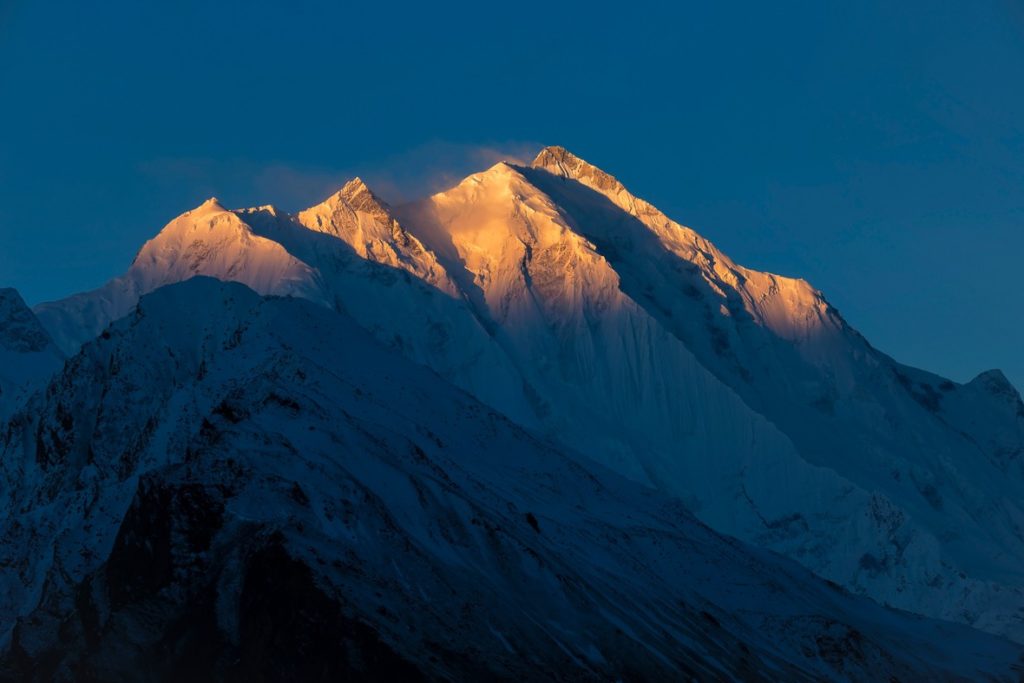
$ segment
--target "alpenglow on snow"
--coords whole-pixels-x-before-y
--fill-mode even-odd
[[[244,284],[259,294],[303,299],[348,318],[392,352],[430,369],[492,410],[587,465],[594,463],[678,502],[713,529],[785,555],[822,577],[880,603],[1024,642],[1024,406],[1018,393],[997,370],[962,384],[901,364],[873,347],[808,282],[740,267],[704,238],[631,193],[617,179],[559,147],[548,147],[528,166],[500,163],[432,196],[392,208],[357,178],[319,205],[291,215],[270,206],[229,210],[214,198],[176,218],[144,245],[126,273],[93,291],[35,307],[39,322],[63,353],[73,357],[115,321],[136,315],[140,297],[199,275]]]
[[[380,340],[445,377],[521,424],[550,436],[629,477],[675,494],[712,527],[791,556],[821,575],[888,604],[1024,640],[1024,526],[1024,413],[1018,394],[997,371],[963,385],[899,364],[872,347],[806,282],[741,268],[703,238],[630,193],[614,178],[559,147],[549,147],[527,168],[503,162],[421,202],[390,208],[357,178],[320,205],[291,216],[270,207],[228,211],[214,198],[173,221],[144,246],[127,273],[97,290],[36,308],[39,319],[66,353],[97,334],[107,323],[128,313],[142,293],[199,274],[241,282],[260,293],[304,297],[350,314]]]

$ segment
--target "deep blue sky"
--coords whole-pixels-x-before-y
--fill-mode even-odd
[[[317,201],[352,174],[361,174],[387,197],[410,196],[491,164],[497,154],[528,156],[541,144],[560,144],[620,177],[633,191],[705,234],[740,263],[811,280],[875,345],[902,360],[964,380],[981,370],[999,366],[1024,387],[1024,327],[1020,262],[1024,251],[1024,5],[1017,0],[824,3],[697,3],[666,8],[631,1],[611,4],[517,3],[115,2],[0,2],[0,285],[14,285],[33,303],[89,288],[124,270],[139,246],[169,219],[214,194],[231,206],[274,203],[291,210]]]

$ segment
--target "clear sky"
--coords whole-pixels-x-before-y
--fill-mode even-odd
[[[875,345],[901,360],[963,380],[997,366],[1024,388],[1024,329],[1021,258],[1024,253],[1024,5],[1018,0],[758,3],[578,3],[195,2],[0,2],[0,286],[15,285],[32,304],[96,286],[125,269],[140,245],[171,218],[214,194],[229,206],[274,203],[290,211],[318,201],[355,173],[392,201],[437,188],[504,155],[527,158],[543,144],[560,144],[617,176],[633,191],[707,236],[743,265],[806,278],[818,287]]]

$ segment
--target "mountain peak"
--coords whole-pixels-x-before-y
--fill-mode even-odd
[[[1006,396],[1017,401],[1021,400],[1020,395],[1017,389],[1009,380],[1001,370],[997,369],[990,369],[979,374],[969,382],[969,384],[983,387],[987,389],[989,393]]]
[[[403,228],[393,213],[391,207],[376,195],[361,178],[355,177],[325,201],[295,215],[297,223],[312,231],[333,235],[345,243],[362,258],[387,266],[404,269],[422,278],[432,285],[450,293],[454,292],[454,286],[449,282],[432,254],[428,254],[420,242]]]
[[[18,291],[12,288],[0,288],[0,350],[8,350],[22,353],[43,351],[52,344],[49,336],[26,304]]]
[[[502,160],[485,169],[464,178],[455,188],[465,183],[472,185],[480,183],[486,178],[509,177],[521,176],[520,168],[506,161]]]
[[[592,164],[573,154],[563,147],[559,146],[548,146],[541,150],[531,164],[531,168],[543,170],[558,176],[570,178],[604,191],[618,192],[626,190],[617,179]]]
[[[197,214],[210,213],[227,211],[227,210],[216,197],[210,197],[197,207],[188,213]]]
[[[355,176],[342,187],[342,191],[369,191],[369,188],[360,176]]]
[[[342,187],[319,206],[334,210],[340,205],[346,206],[355,211],[360,211],[372,214],[386,214],[388,206],[384,201],[377,196],[361,178],[357,176],[345,183]]]
[[[543,148],[537,155],[531,164],[532,167],[540,167],[552,162],[562,162],[566,161],[575,162],[583,161],[574,155],[562,146],[552,145]]]
[[[18,290],[11,288],[0,288],[0,305],[3,305],[7,302],[24,302]]]

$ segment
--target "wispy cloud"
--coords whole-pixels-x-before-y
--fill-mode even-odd
[[[359,175],[386,201],[397,204],[437,192],[456,184],[467,175],[487,168],[501,161],[524,164],[542,147],[539,143],[516,141],[487,144],[473,144],[432,141],[360,166],[347,165],[334,168],[297,164],[284,161],[264,162],[241,159],[220,160],[198,157],[152,159],[140,165],[139,170],[158,184],[179,186],[183,193],[194,194],[196,201],[215,194],[229,203],[272,203],[288,210],[295,210],[317,203],[335,191],[349,179]]]
[[[522,164],[528,163],[541,147],[541,143],[521,141],[510,141],[488,144],[470,144],[432,141],[383,159],[377,164],[361,172],[361,176],[384,198],[393,203],[398,203],[444,190],[456,184],[467,175],[487,168],[501,161]]]

